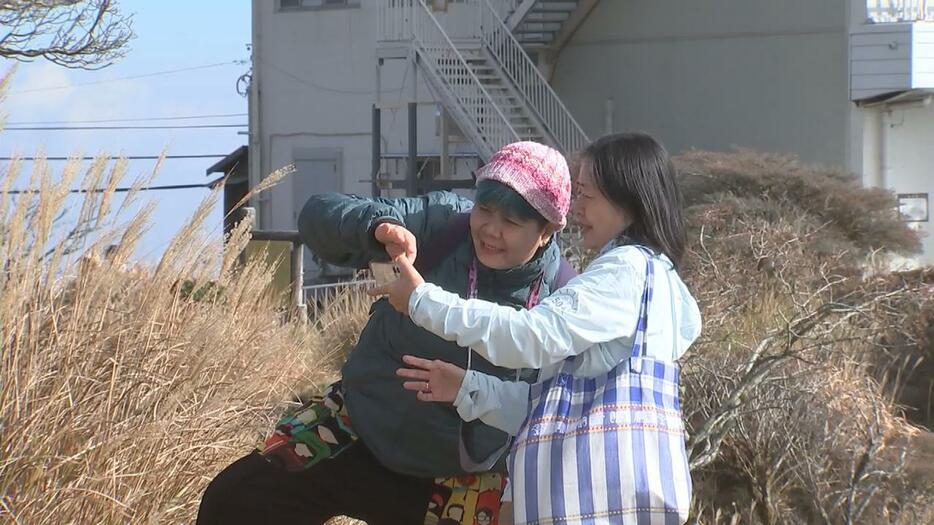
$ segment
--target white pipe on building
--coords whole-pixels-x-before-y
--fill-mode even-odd
[[[608,98],[605,102],[604,129],[604,133],[608,135],[614,133],[615,127],[614,119],[615,115],[615,103],[613,98]]]
[[[863,136],[862,161],[863,185],[867,187],[883,187],[883,166],[882,162],[883,152],[883,135],[885,131],[883,121],[883,110],[879,108],[865,108],[863,112]]]
[[[263,167],[262,162],[264,155],[262,147],[261,114],[261,101],[260,97],[262,76],[260,64],[261,52],[261,32],[258,27],[261,21],[260,2],[253,2],[252,17],[253,23],[251,51],[251,76],[248,101],[249,134],[248,139],[248,186],[251,190],[258,185],[262,178]],[[265,201],[269,192],[264,192],[259,195],[252,197],[249,205],[257,210],[254,226],[258,228],[266,228],[268,219],[264,210]]]

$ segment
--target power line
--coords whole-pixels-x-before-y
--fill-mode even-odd
[[[283,69],[268,61],[256,59],[264,66],[267,66],[279,73],[303,85],[319,90],[332,93],[350,95],[370,95],[374,93],[374,89],[366,90],[352,90],[342,89],[326,86],[312,82]],[[401,91],[405,88],[401,87],[399,88],[381,89],[382,93],[389,93]]]
[[[248,124],[194,124],[190,125],[169,125],[137,126],[34,126],[17,126],[2,128],[2,131],[59,131],[82,130],[139,130],[162,129],[195,129],[218,128],[239,128],[248,127]]]
[[[144,117],[89,120],[55,121],[21,121],[9,122],[6,124],[15,126],[32,125],[50,125],[61,124],[65,125],[74,124],[94,124],[107,123],[130,122],[164,121],[183,120],[187,120],[211,118],[224,118],[248,116],[248,113],[232,113],[228,114],[220,114],[200,115],[178,116]]]
[[[206,69],[237,64],[242,64],[245,62],[238,59],[234,61],[230,61],[182,68],[155,72],[137,75],[72,84],[10,91],[10,95],[23,93],[40,92],[75,88],[129,80],[133,80],[152,77]]]
[[[194,159],[217,158],[223,158],[227,156],[226,154],[195,154],[191,155],[167,155],[163,156],[155,155],[107,156],[102,157],[88,156],[75,157],[59,156],[38,157],[36,156],[0,156],[0,161],[10,161],[14,160],[29,161],[43,160],[48,161],[89,160],[95,160],[102,158],[109,160],[118,160],[122,159],[131,160],[148,160],[171,159]]]
[[[115,193],[119,193],[133,191],[151,191],[211,188],[215,183],[203,183],[201,184],[182,184],[174,185],[146,186],[137,188],[129,187],[119,187],[112,190]],[[27,189],[25,190],[17,189],[5,191],[0,190],[0,195],[6,194],[9,195],[32,194],[36,194],[41,192],[41,190],[35,189]],[[68,193],[102,193],[109,190],[101,188],[89,189],[70,189]]]

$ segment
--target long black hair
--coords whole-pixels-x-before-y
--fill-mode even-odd
[[[625,133],[605,136],[595,141],[584,149],[583,156],[592,162],[594,180],[600,192],[610,201],[630,214],[633,222],[622,234],[632,241],[667,255],[678,269],[685,253],[686,233],[682,194],[676,179],[676,171],[669,155],[663,146],[650,135],[639,133]]]

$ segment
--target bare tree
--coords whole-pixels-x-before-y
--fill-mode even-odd
[[[41,57],[64,67],[84,69],[98,69],[108,66],[126,54],[128,42],[134,37],[130,15],[123,15],[113,0],[0,0],[0,57],[26,61]]]

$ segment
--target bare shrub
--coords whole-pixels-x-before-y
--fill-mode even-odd
[[[933,511],[922,495],[934,480],[929,473],[912,472],[906,458],[925,453],[928,433],[909,426],[890,395],[904,386],[907,368],[918,369],[917,358],[906,368],[905,356],[917,356],[925,317],[913,312],[930,310],[930,286],[917,276],[867,277],[865,261],[880,249],[909,253],[917,249],[917,237],[896,219],[891,194],[861,188],[835,171],[805,166],[793,159],[742,151],[732,154],[694,152],[678,159],[687,194],[692,250],[684,274],[700,302],[705,323],[704,336],[683,361],[686,414],[692,433],[689,443],[697,488],[694,519],[699,522],[796,523],[908,523]]]

